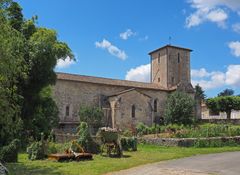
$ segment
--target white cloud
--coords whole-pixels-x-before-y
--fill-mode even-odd
[[[232,27],[233,31],[240,34],[240,23],[236,23],[232,25]]]
[[[226,72],[215,71],[211,72],[207,72],[206,69],[202,68],[198,70],[193,70],[191,71],[192,79],[192,83],[195,87],[196,84],[198,84],[205,90],[213,89],[216,88],[226,86],[240,87],[240,65],[229,65],[227,68]],[[196,74],[199,73],[199,75]]]
[[[226,72],[216,71],[209,72],[204,68],[199,69],[199,70],[195,69],[191,70],[191,76],[192,80],[191,81],[193,85],[194,86],[198,84],[205,90],[208,90],[222,87],[227,86],[240,88],[240,65],[229,65],[227,68]],[[141,65],[135,68],[130,69],[127,73],[125,77],[126,80],[129,80],[143,82],[150,82],[150,64],[145,64],[147,65]]]
[[[129,37],[134,36],[137,34],[130,29],[127,29],[125,32],[121,33],[120,34],[120,38],[124,40],[127,40]]]
[[[149,37],[148,35],[143,36],[145,37],[139,38],[139,41],[146,41],[150,38]]]
[[[117,47],[113,45],[112,44],[112,43],[105,39],[104,38],[102,42],[95,42],[95,46],[98,48],[106,49],[110,54],[119,58],[122,60],[125,60],[127,57],[126,53],[124,52],[126,51],[121,50]]]
[[[219,27],[225,27],[225,22],[228,18],[227,9],[229,9],[238,13],[239,15],[240,13],[240,1],[238,0],[188,0],[188,2],[192,5],[190,6],[196,10],[196,11],[186,18],[186,27],[190,28],[191,27],[197,26],[204,22],[210,21],[211,22],[217,23]]]
[[[64,59],[58,59],[57,62],[56,68],[57,68],[61,69],[69,67],[74,64],[75,64],[75,61],[68,56]]]
[[[150,64],[145,64],[147,65],[141,65],[135,68],[130,69],[127,73],[125,77],[126,80],[129,80],[143,82],[150,82]]]
[[[187,17],[186,22],[186,26],[189,28],[195,26],[197,26],[204,22],[208,21],[217,23],[219,27],[225,27],[225,21],[228,17],[227,13],[224,10],[220,9],[210,9],[207,8],[203,9],[199,9],[194,13]]]
[[[191,76],[195,78],[199,78],[208,77],[211,75],[209,72],[207,72],[205,68],[202,68],[198,70],[194,69],[191,70]]]
[[[228,45],[231,50],[231,52],[234,56],[239,57],[240,57],[240,42],[238,41],[233,41],[228,44]]]
[[[226,84],[235,86],[236,87],[240,87],[240,65],[232,65],[228,66],[228,68],[226,74]]]
[[[204,79],[204,78],[196,80],[193,77],[192,81],[192,83],[195,87],[196,84],[198,84],[205,90],[213,89],[216,88],[221,87],[225,85],[225,74],[221,72],[216,72],[212,73],[208,73],[212,75],[207,79]]]

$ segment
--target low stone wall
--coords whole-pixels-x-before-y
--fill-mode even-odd
[[[173,146],[188,147],[193,146],[195,141],[203,140],[214,141],[222,141],[224,142],[233,141],[239,144],[240,144],[240,136],[235,136],[233,137],[218,137],[200,138],[156,138],[143,138],[145,137],[138,138],[138,142],[162,146]]]
[[[240,119],[229,119],[231,120],[225,119],[201,119],[201,122],[208,123],[222,124],[229,123],[236,124],[240,124]]]

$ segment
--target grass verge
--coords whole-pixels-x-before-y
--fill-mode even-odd
[[[98,175],[129,168],[136,166],[165,160],[174,159],[191,156],[199,154],[217,153],[229,151],[240,151],[240,147],[231,147],[209,148],[197,148],[189,147],[191,148],[173,147],[163,147],[151,145],[139,145],[137,152],[124,152],[124,158],[115,158],[103,157],[99,155],[94,155],[94,160],[90,161],[70,162],[57,162],[45,160],[31,161],[27,159],[27,154],[19,154],[18,163],[10,163],[6,165],[9,170],[11,175],[40,175],[44,174],[53,175]]]

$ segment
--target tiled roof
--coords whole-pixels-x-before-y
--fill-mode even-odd
[[[176,89],[175,87],[170,89],[167,89],[160,86],[156,84],[152,83],[137,82],[135,81],[121,80],[106,78],[97,77],[81,75],[64,73],[57,73],[57,79],[59,80],[63,80],[81,82],[85,82],[97,84],[101,84],[115,86],[119,86],[136,88],[147,89],[161,90],[166,91],[171,91]]]
[[[173,48],[179,49],[186,50],[191,52],[192,50],[188,48],[185,48],[171,45],[166,45],[162,47],[161,47],[150,52],[149,55],[150,55],[155,52],[168,47]]]

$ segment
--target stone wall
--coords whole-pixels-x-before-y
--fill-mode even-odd
[[[204,119],[218,119],[216,120],[220,119],[219,120],[223,119],[227,119],[227,114],[224,112],[219,112],[219,115],[214,115],[210,114],[210,111],[206,108],[205,107],[201,114],[201,118]],[[235,120],[236,119],[240,119],[240,111],[235,111],[234,109],[231,113],[231,119]]]
[[[154,83],[161,85],[162,87],[169,88],[178,85],[179,83],[186,84],[190,84],[190,50],[168,46],[164,48],[151,53],[151,81]]]
[[[138,122],[142,122],[146,125],[151,126],[152,124],[153,113],[152,108],[152,98],[140,92],[135,90],[130,91],[117,96],[112,97],[108,100],[112,101],[111,103],[117,102],[116,103],[115,110],[116,124],[116,128],[124,129],[127,128],[131,128],[136,126]],[[134,117],[132,109],[134,106]]]
[[[75,122],[79,121],[78,113],[80,106],[95,106],[102,107],[102,102],[101,97],[106,96],[110,96],[117,93],[122,91],[127,90],[132,87],[119,86],[115,86],[99,84],[85,82],[75,81],[61,80],[57,80],[56,84],[53,88],[54,98],[58,107],[59,113],[60,122]],[[123,100],[120,105],[121,109],[121,113],[119,118],[117,120],[119,124],[125,126],[129,125],[129,120],[126,119],[129,118],[131,112],[131,108],[130,108],[133,104],[137,104],[136,117],[134,120],[134,123],[143,122],[148,125],[151,125],[152,118],[151,111],[152,113],[153,100],[157,99],[158,103],[157,104],[158,111],[153,115],[162,116],[163,114],[165,103],[167,98],[168,92],[166,91],[151,89],[140,89],[139,87],[138,91],[144,93],[152,99],[147,101],[146,98],[140,95],[132,94],[127,94],[122,96],[124,96]],[[66,115],[66,107],[69,106],[69,116]]]
[[[211,119],[201,119],[201,122],[208,123],[222,124],[226,124],[230,123],[235,124],[240,124],[240,119],[230,119],[232,120],[224,119],[218,119],[215,118]]]
[[[168,87],[167,84],[167,58],[168,60],[167,54],[167,50],[166,48],[154,53],[152,53],[151,58],[151,74],[152,72],[151,79],[152,77],[151,82],[158,84],[159,84],[163,87]],[[160,82],[158,82],[158,78],[160,78]]]
[[[169,87],[177,85],[180,81],[182,84],[186,84],[190,83],[190,52],[187,50],[179,49],[169,47],[171,48],[168,48],[169,55],[168,62],[168,74],[167,72],[168,78],[168,85]],[[178,57],[179,55],[179,59],[178,61]]]

